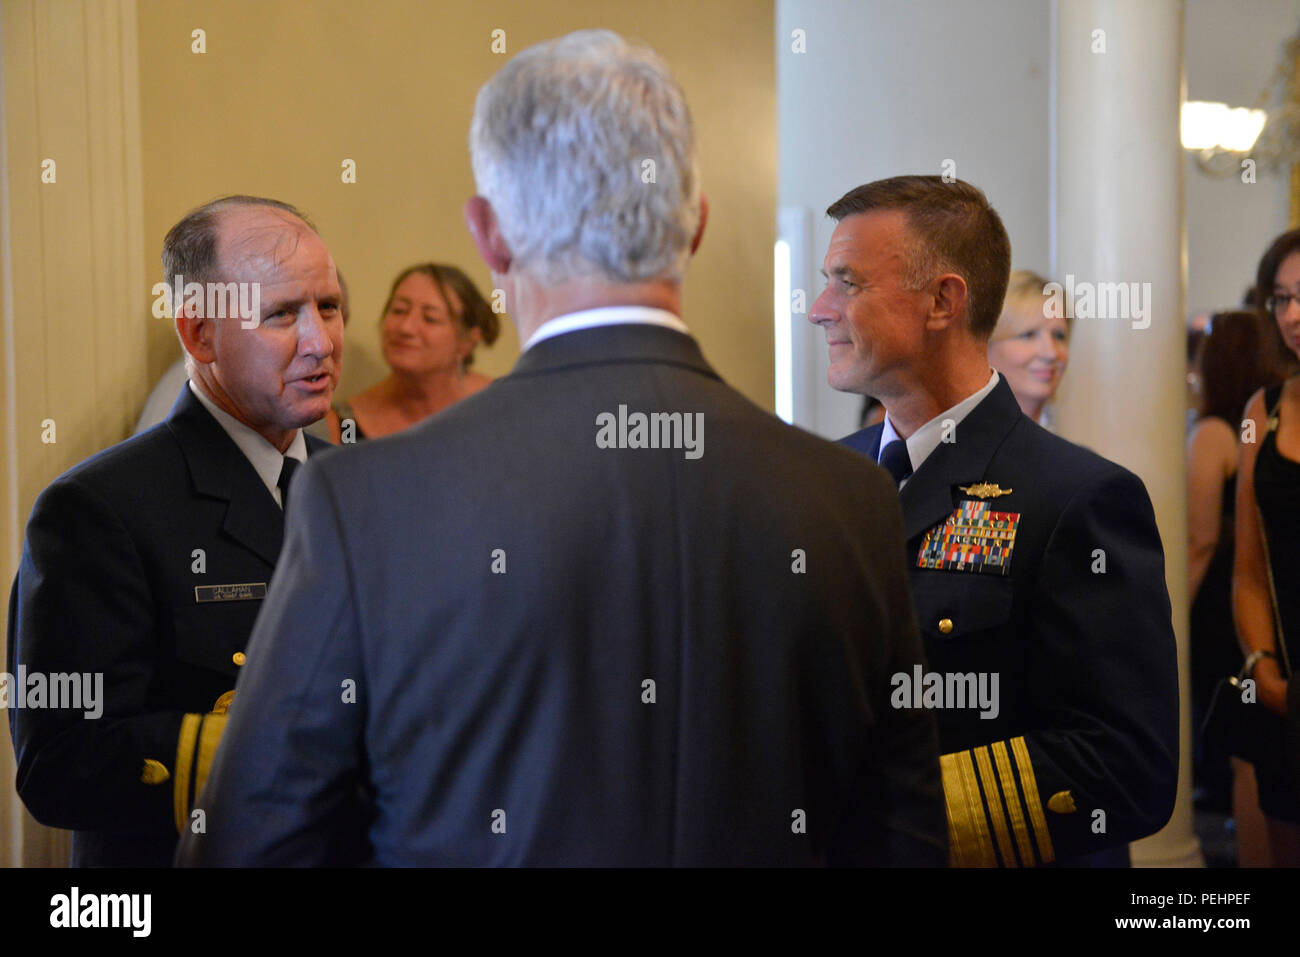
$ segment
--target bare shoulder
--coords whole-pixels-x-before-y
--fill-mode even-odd
[[[1300,373],[1290,376],[1284,383],[1281,400],[1283,404],[1289,408],[1294,407],[1300,408]],[[1262,389],[1260,393],[1262,403]]]
[[[1235,445],[1235,431],[1231,425],[1223,419],[1216,416],[1207,416],[1197,421],[1193,427],[1191,437],[1192,444],[1200,444],[1217,448],[1225,444],[1230,447]]]
[[[1262,421],[1267,411],[1265,404],[1265,389],[1260,387],[1251,397],[1243,413],[1243,419],[1249,419],[1256,420],[1258,426]]]
[[[372,411],[378,405],[378,386],[376,385],[353,395],[346,400],[347,404],[351,406],[354,411]]]
[[[1236,470],[1237,442],[1237,433],[1229,423],[1217,416],[1207,416],[1197,421],[1192,430],[1189,440],[1189,455],[1193,462],[1200,461],[1218,463],[1226,474],[1231,475]]]
[[[465,375],[462,385],[465,397],[478,392],[490,385],[494,380],[490,377],[481,373],[470,372]]]

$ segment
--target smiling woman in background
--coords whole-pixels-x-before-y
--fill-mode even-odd
[[[1051,410],[1048,404],[1055,394],[1068,363],[1069,319],[1063,316],[1050,316],[1045,305],[1050,299],[1042,292],[1049,280],[1029,270],[1016,270],[1011,273],[1003,309],[989,343],[989,359],[991,366],[1005,377],[1023,412],[1044,427],[1051,429]]]
[[[338,444],[385,436],[405,429],[487,386],[492,381],[488,376],[468,371],[478,344],[492,345],[499,333],[499,319],[470,279],[455,266],[426,263],[407,268],[396,277],[381,319],[382,354],[392,373],[373,387],[332,408],[328,416],[331,440]]]

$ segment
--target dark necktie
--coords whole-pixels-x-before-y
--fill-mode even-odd
[[[881,452],[878,463],[889,472],[898,486],[912,474],[913,469],[907,449],[905,441],[896,438],[886,445]]]
[[[287,510],[290,484],[296,471],[301,463],[295,458],[285,456],[277,485],[281,492],[281,500],[282,508]]]

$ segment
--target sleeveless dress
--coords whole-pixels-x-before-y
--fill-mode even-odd
[[[1210,563],[1192,602],[1190,614],[1190,645],[1192,684],[1193,728],[1201,728],[1216,686],[1224,676],[1236,673],[1241,668],[1242,656],[1236,637],[1231,600],[1231,583],[1234,560],[1236,475],[1224,481],[1219,538]],[[1231,773],[1228,755],[1204,743],[1198,734],[1195,739],[1194,764],[1194,785],[1199,791],[1197,804],[1227,811],[1231,798]],[[1227,423],[1235,431],[1234,423]]]
[[[1256,461],[1254,483],[1272,578],[1278,668],[1290,680],[1295,666],[1295,653],[1300,647],[1300,462],[1284,457],[1277,448],[1276,433],[1279,422],[1281,386],[1273,386],[1265,392],[1265,405],[1269,411],[1268,426]],[[1267,815],[1300,824],[1300,794],[1285,775],[1266,774],[1257,766],[1261,807]]]

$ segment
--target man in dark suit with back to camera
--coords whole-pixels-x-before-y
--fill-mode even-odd
[[[19,795],[39,822],[73,830],[72,864],[102,866],[168,866],[224,726],[230,691],[280,550],[283,533],[283,498],[296,465],[328,444],[303,435],[300,428],[324,416],[338,380],[343,337],[336,269],[321,238],[293,207],[270,200],[235,195],[192,211],[168,233],[162,255],[165,282],[174,294],[175,325],[188,357],[189,378],[166,421],[83,462],[54,481],[38,498],[27,527],[26,542],[10,602],[7,671],[26,675],[98,675],[103,689],[102,715],[91,716],[63,706],[10,710]]]
[[[470,230],[508,304],[525,349],[512,374],[415,428],[311,464],[298,480],[283,564],[253,637],[229,725],[203,798],[207,834],[186,834],[177,857],[184,864],[578,865],[945,864],[948,855],[932,716],[888,706],[890,676],[921,662],[901,558],[901,522],[889,477],[856,454],[784,425],[719,380],[680,318],[682,274],[705,225],[688,107],[660,58],[607,32],[581,32],[522,51],[479,92],[470,139],[478,195],[465,206]]]
[[[934,176],[901,176],[857,187],[828,208],[835,227],[823,265],[828,284],[810,312],[809,320],[823,328],[829,346],[831,387],[882,399],[887,419],[843,440],[888,469],[899,484],[913,599],[930,669],[895,687],[901,703],[936,712],[954,865],[1027,866],[1051,863],[1097,863],[1099,851],[1126,857],[1124,843],[1158,831],[1172,814],[1177,777],[1178,699],[1176,657],[1160,540],[1148,494],[1139,478],[1112,462],[1049,433],[1022,414],[1006,382],[989,368],[986,343],[999,315],[1010,272],[1010,243],[1001,221],[980,189]]]

